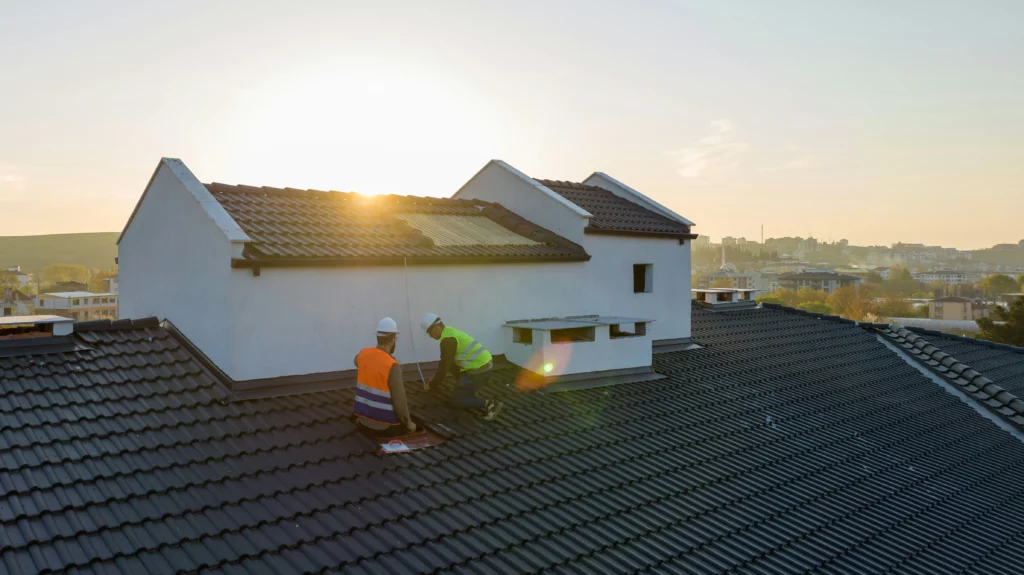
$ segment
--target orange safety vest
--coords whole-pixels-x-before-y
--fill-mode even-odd
[[[389,353],[375,347],[363,349],[356,358],[357,370],[357,389],[353,411],[357,416],[366,418],[383,424],[396,425],[400,423],[394,411],[389,385],[389,374],[391,369],[397,362]]]

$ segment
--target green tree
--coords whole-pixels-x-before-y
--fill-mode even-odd
[[[864,321],[867,315],[873,313],[871,301],[869,297],[861,291],[858,286],[845,286],[837,289],[828,297],[827,304],[833,309],[835,313],[844,317],[857,321]]]
[[[809,288],[801,288],[796,292],[797,296],[797,308],[800,304],[809,303],[820,303],[824,304],[827,300],[828,294],[821,290],[813,290]]]
[[[811,312],[832,315],[832,308],[820,301],[810,301],[808,302],[801,303],[796,307],[799,309]]]
[[[0,288],[5,288],[9,287],[14,288],[19,288],[21,284],[16,274],[5,270],[0,270]]]
[[[870,272],[865,278],[865,282],[877,284],[881,284],[884,280],[882,278],[879,274],[875,272]]]
[[[89,283],[90,292],[99,293],[107,292],[109,288],[108,278],[118,273],[117,272],[117,267],[106,270],[97,270],[92,273],[92,277]]]
[[[796,291],[781,289],[774,292],[755,298],[757,302],[763,302],[767,300],[771,303],[777,303],[781,305],[785,305],[790,307],[794,307],[799,304],[799,297]]]
[[[1011,293],[1019,289],[1019,284],[1012,278],[1004,274],[995,274],[987,276],[983,279],[980,286],[984,292],[986,296],[992,297],[996,297],[1005,293]]]
[[[84,266],[72,264],[55,263],[44,267],[40,272],[40,282],[44,284],[54,284],[60,282],[71,281],[75,281],[83,283],[88,283],[91,276],[90,270]]]
[[[887,318],[898,317],[911,317],[914,313],[913,307],[910,301],[906,299],[889,298],[881,301],[878,305],[876,312],[879,316]]]
[[[1024,298],[1015,298],[1008,308],[998,306],[994,308],[990,317],[976,320],[981,332],[982,337],[989,340],[1012,345],[1024,347]]]
[[[1024,274],[1018,275],[1017,282],[1021,291],[1024,292]]]

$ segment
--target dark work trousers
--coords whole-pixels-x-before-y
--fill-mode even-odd
[[[478,390],[490,380],[491,374],[491,368],[484,371],[473,374],[463,371],[460,376],[459,380],[453,389],[451,397],[452,403],[456,408],[475,409],[484,408],[485,400],[477,397]]]

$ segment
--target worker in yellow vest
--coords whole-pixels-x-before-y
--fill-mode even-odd
[[[416,425],[411,419],[400,366],[393,356],[396,346],[398,331],[396,322],[390,318],[384,318],[378,323],[376,337],[378,346],[361,350],[355,359],[357,370],[357,385],[353,409],[358,425],[374,436],[384,438],[405,435],[416,431]]]
[[[447,374],[451,373],[457,380],[451,396],[452,405],[459,408],[479,410],[485,420],[491,420],[498,415],[502,407],[502,403],[489,399],[484,399],[477,396],[478,391],[490,380],[493,363],[491,354],[470,335],[444,324],[438,315],[426,312],[421,319],[421,326],[430,337],[440,342],[441,360],[437,371],[427,386],[428,390],[441,384]]]

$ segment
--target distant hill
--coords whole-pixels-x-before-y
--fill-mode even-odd
[[[16,265],[21,265],[23,272],[36,273],[45,266],[54,263],[76,264],[91,268],[106,269],[114,266],[117,249],[115,243],[119,235],[118,231],[117,232],[90,233],[26,236],[0,236],[0,270]]]

